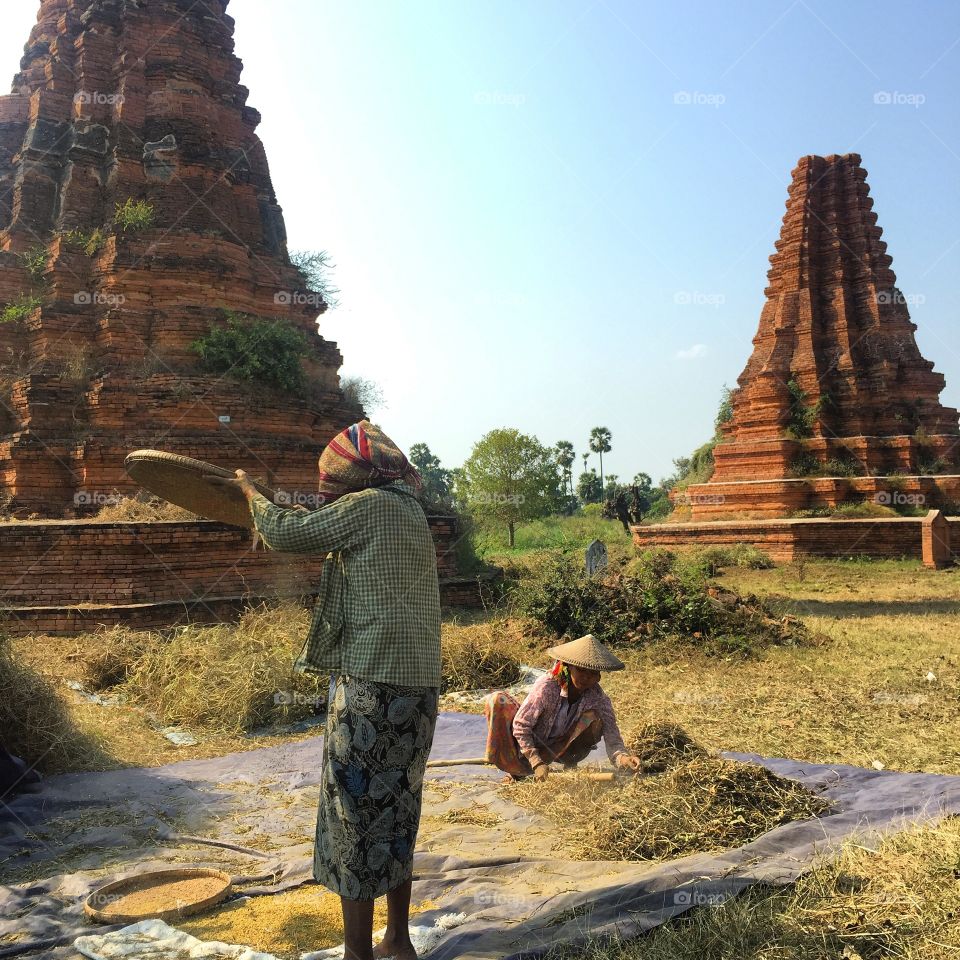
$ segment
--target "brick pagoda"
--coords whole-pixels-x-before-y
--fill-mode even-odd
[[[904,296],[899,292],[858,154],[803,157],[794,171],[782,227],[768,274],[769,282],[753,351],[732,398],[733,413],[714,452],[715,472],[708,483],[691,486],[683,496],[694,521],[746,518],[785,518],[802,511],[867,500],[953,508],[960,500],[958,412],[939,403],[945,380],[920,353]]]
[[[15,510],[57,517],[96,508],[98,494],[132,490],[122,467],[125,453],[140,447],[157,447],[248,470],[277,486],[314,490],[316,455],[328,439],[362,413],[339,389],[340,352],[319,334],[316,321],[327,305],[306,289],[306,279],[288,258],[283,217],[272,185],[264,149],[256,131],[261,115],[248,104],[225,0],[43,0],[10,95],[0,97],[0,308],[17,307],[0,326],[0,500]],[[290,323],[307,336],[307,398],[268,392],[203,373],[191,344],[225,321],[225,311]],[[154,221],[145,229],[123,229],[114,223],[117,205],[148,202]]]

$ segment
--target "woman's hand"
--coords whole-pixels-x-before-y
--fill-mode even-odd
[[[233,487],[241,491],[248,501],[258,493],[246,472],[242,470],[238,469],[234,478],[226,478],[214,476],[206,476],[206,481],[215,485]]]
[[[549,775],[549,765],[545,763],[540,763],[534,770],[534,777],[536,781],[541,782],[546,780]]]
[[[639,757],[625,753],[620,753],[616,759],[616,764],[617,768],[631,770],[635,772],[639,771],[642,765]]]

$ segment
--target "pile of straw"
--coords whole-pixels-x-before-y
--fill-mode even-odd
[[[295,673],[292,667],[307,634],[308,612],[294,603],[250,609],[236,625],[186,626],[162,642],[150,644],[133,664],[122,689],[125,694],[169,724],[180,724],[235,734],[266,725],[295,721],[325,708],[327,679]]]
[[[678,725],[666,723],[648,723],[626,739],[626,745],[629,751],[640,758],[642,773],[659,773],[673,768],[686,761],[707,756],[707,751],[697,743]]]
[[[97,763],[104,753],[100,744],[74,724],[66,704],[50,681],[14,656],[9,639],[0,634],[0,741],[7,750],[24,760],[32,768],[42,773],[55,772],[66,769],[80,769]]]
[[[490,622],[466,625],[445,625],[442,637],[442,692],[473,690],[492,688],[499,689],[508,687],[520,681],[521,661],[528,642],[518,635],[516,626],[510,621],[498,619]]]
[[[657,775],[640,775],[608,784],[582,778],[552,778],[542,783],[527,781],[504,788],[510,799],[550,816],[564,831],[563,852],[577,859],[645,861],[670,859],[696,852],[708,852],[741,846],[781,824],[821,815],[830,805],[795,781],[779,777],[760,765],[711,757],[680,728],[664,724],[645,727],[630,742],[644,761],[666,771]]]

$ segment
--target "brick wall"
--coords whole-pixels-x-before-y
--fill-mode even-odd
[[[801,555],[832,557],[868,556],[877,558],[922,557],[922,518],[760,520],[664,524],[632,527],[634,544],[641,549],[660,547],[667,549],[751,544],[766,552],[776,561],[788,562]],[[951,518],[952,542],[960,547],[960,518]]]
[[[103,624],[125,622],[144,627],[164,626],[186,618],[208,622],[230,617],[243,605],[262,599],[310,594],[318,579],[323,559],[319,557],[297,557],[254,548],[250,531],[212,522],[105,523],[93,521],[39,521],[0,524],[0,606],[12,632],[76,633]],[[481,603],[478,579],[460,576],[455,552],[459,524],[455,517],[438,516],[428,518],[436,547],[442,599],[447,606],[476,606]]]

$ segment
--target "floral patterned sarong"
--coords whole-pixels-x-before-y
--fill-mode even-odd
[[[323,767],[314,856],[314,875],[317,881],[339,895],[352,900],[374,900],[411,879],[414,849],[420,820],[423,777],[434,734],[438,707],[438,691],[434,688],[411,688],[341,676],[332,683],[324,744]]]

